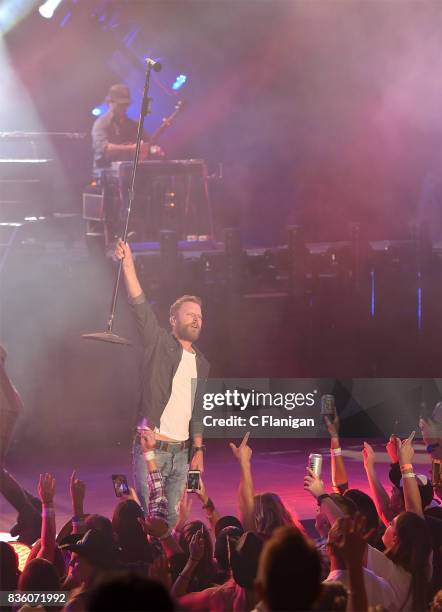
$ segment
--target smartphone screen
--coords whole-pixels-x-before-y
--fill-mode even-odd
[[[121,497],[130,493],[128,484],[127,479],[125,475],[117,474],[113,474],[112,479],[114,487],[115,494],[117,497]]]
[[[200,471],[198,470],[191,470],[188,472],[187,481],[187,491],[194,491],[199,489],[200,487]]]

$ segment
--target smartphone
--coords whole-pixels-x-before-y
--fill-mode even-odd
[[[321,397],[321,415],[323,418],[323,420],[326,415],[332,422],[336,416],[336,409],[335,400],[334,396],[330,394],[326,394]]]
[[[124,495],[128,495],[130,492],[126,476],[121,474],[112,474],[112,478],[115,494],[117,497],[121,497]]]
[[[200,489],[200,471],[198,470],[189,470],[187,477],[187,490],[188,492],[195,491]]]

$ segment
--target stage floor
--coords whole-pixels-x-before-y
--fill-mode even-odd
[[[71,516],[69,493],[69,478],[73,469],[77,469],[77,477],[85,481],[87,489],[84,510],[89,513],[98,513],[111,517],[116,503],[110,474],[126,474],[131,482],[131,462],[130,449],[120,446],[105,449],[92,447],[89,451],[79,451],[60,457],[45,458],[40,452],[37,456],[24,448],[21,455],[14,453],[6,467],[22,485],[36,495],[39,473],[52,472],[56,479],[56,497],[55,504],[58,530]],[[272,491],[278,493],[292,512],[301,520],[315,517],[315,504],[313,498],[303,490],[302,483],[309,452],[324,453],[323,476],[326,486],[330,487],[330,461],[327,450],[328,440],[250,440],[253,451],[252,462],[256,492]],[[239,469],[226,440],[208,440],[204,479],[208,493],[221,514],[237,514],[237,492],[239,480]],[[362,440],[351,439],[341,442],[349,476],[350,486],[369,492],[361,457]],[[388,476],[389,461],[383,441],[371,441],[377,452],[379,473],[384,486],[390,491]],[[0,531],[5,532],[15,523],[16,513],[2,497],[0,519]],[[416,443],[415,465],[419,464],[418,473],[429,474],[430,462],[422,444]],[[199,500],[194,498],[191,518],[203,518],[204,514],[201,510]]]

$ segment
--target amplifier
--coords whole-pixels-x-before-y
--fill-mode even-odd
[[[49,159],[0,159],[0,221],[20,221],[29,216],[44,216],[52,211],[53,162]]]

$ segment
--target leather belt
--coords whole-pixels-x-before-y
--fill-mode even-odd
[[[182,442],[169,442],[161,440],[156,440],[155,445],[155,449],[162,451],[171,452],[177,452],[186,449],[190,448],[190,439]]]

